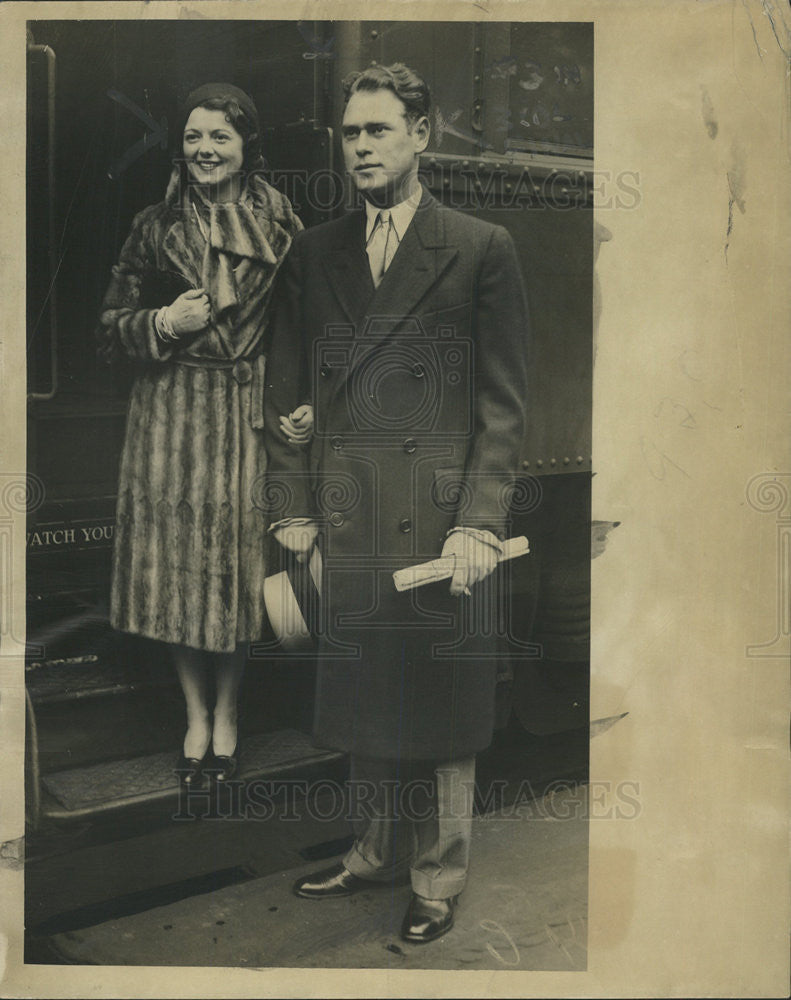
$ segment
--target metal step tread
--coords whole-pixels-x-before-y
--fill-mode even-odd
[[[155,801],[177,795],[179,791],[178,778],[174,771],[179,754],[169,751],[136,758],[119,760],[54,773],[42,777],[42,784],[57,805],[44,807],[43,814],[54,819],[85,817],[96,813]],[[306,733],[286,728],[241,739],[240,770],[239,777],[243,780],[281,775],[301,767],[341,758],[343,754],[315,749]]]
[[[92,697],[123,694],[153,687],[172,686],[177,683],[176,672],[164,664],[144,665],[139,662],[134,663],[101,661],[97,657],[36,666],[26,668],[26,686],[34,705],[76,700]]]

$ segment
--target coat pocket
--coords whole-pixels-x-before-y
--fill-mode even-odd
[[[458,334],[468,335],[472,311],[472,301],[468,300],[460,303],[451,300],[443,302],[430,302],[431,308],[419,316],[419,320],[425,333],[431,336],[435,328],[439,326],[452,329]],[[447,332],[442,335],[447,337]]]

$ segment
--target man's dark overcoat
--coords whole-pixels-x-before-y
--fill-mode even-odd
[[[525,424],[528,321],[521,272],[512,240],[505,229],[443,207],[427,191],[380,285],[375,290],[365,249],[365,212],[357,211],[298,235],[281,271],[273,336],[267,368],[266,418],[271,519],[316,514],[320,523],[325,576],[314,726],[315,743],[365,756],[410,759],[451,759],[476,753],[491,741],[494,711],[496,575],[473,588],[473,597],[451,598],[447,581],[404,593],[394,590],[393,570],[440,556],[447,531],[455,525],[484,528],[506,537],[510,492]],[[299,454],[278,434],[278,414],[288,412],[310,395],[315,407],[315,434],[309,449]]]

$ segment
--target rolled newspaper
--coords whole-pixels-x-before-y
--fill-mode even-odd
[[[455,567],[455,556],[443,557],[420,564],[395,571],[393,575],[395,586],[398,591],[404,591],[452,577]],[[503,541],[502,546],[502,553],[499,558],[499,562],[525,555],[530,552],[528,539],[523,535]]]

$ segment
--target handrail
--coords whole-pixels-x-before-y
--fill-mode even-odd
[[[50,327],[50,389],[46,392],[28,392],[28,401],[46,401],[54,398],[58,390],[58,352],[56,279],[59,265],[56,241],[55,208],[55,122],[56,100],[56,54],[50,46],[29,42],[27,48],[28,53],[39,53],[44,55],[47,61],[48,77],[48,193],[48,250],[50,282],[48,292]]]
[[[26,791],[30,793],[30,797],[26,802],[26,816],[33,830],[37,829],[40,823],[41,815],[41,780],[38,733],[36,715],[31,696],[26,686],[25,691],[28,741],[27,748],[27,775],[28,779]]]

